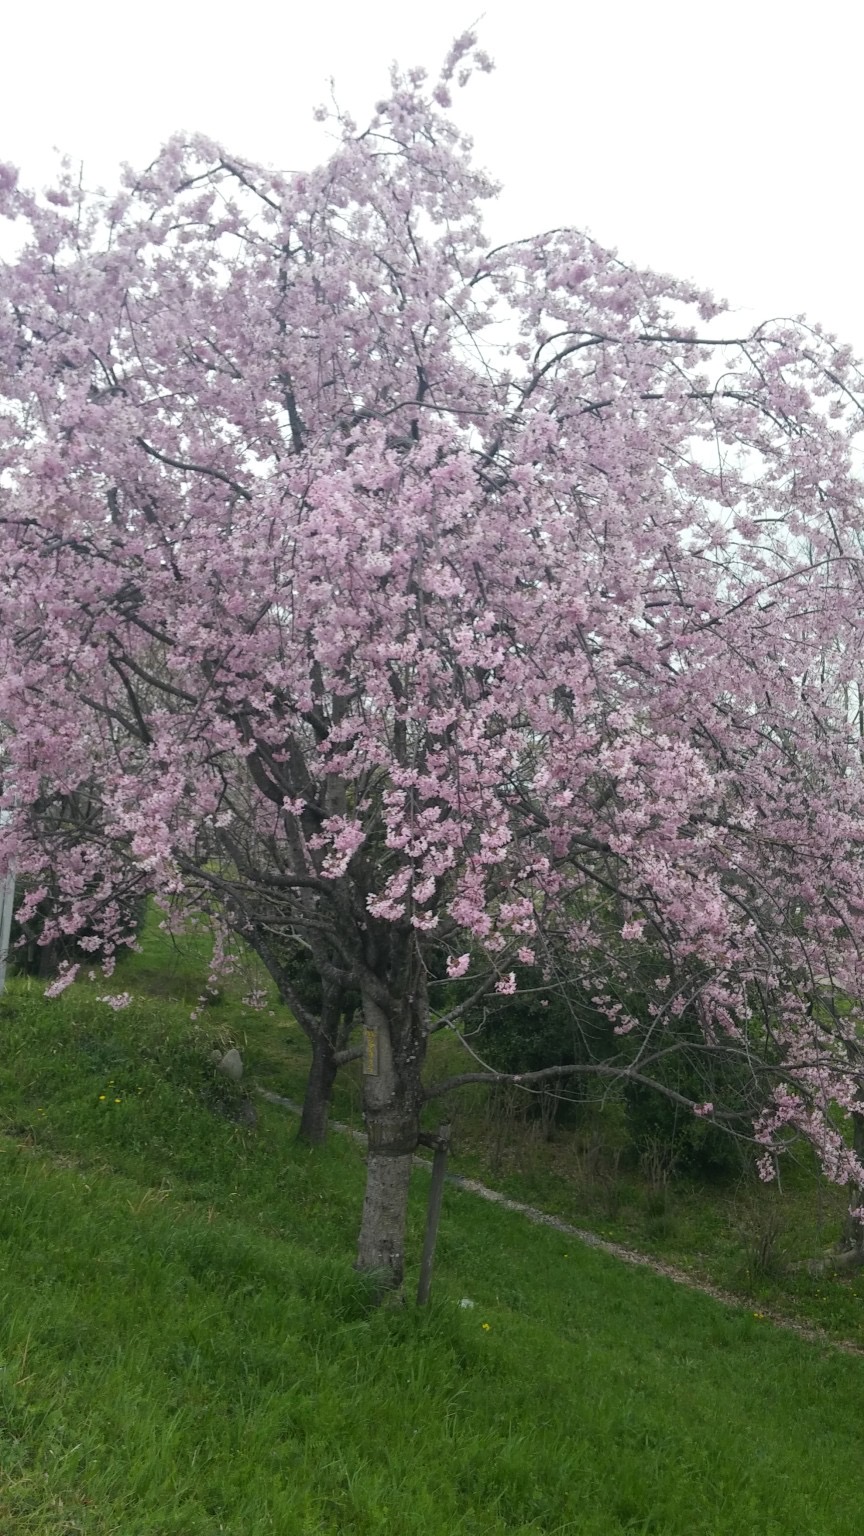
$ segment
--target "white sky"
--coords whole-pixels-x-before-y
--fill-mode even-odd
[[[864,355],[862,148],[864,144],[864,11],[857,0],[594,0],[589,4],[559,0],[487,0],[478,33],[498,68],[456,95],[457,115],[475,137],[478,159],[506,188],[486,223],[495,240],[565,223],[585,228],[630,260],[693,278],[759,317],[802,312],[827,324]],[[19,164],[28,183],[50,180],[54,145],[84,161],[86,181],[111,184],[122,159],[145,165],[175,129],[202,130],[242,154],[285,168],[303,168],[321,158],[325,142],[311,115],[335,75],[338,98],[361,121],[386,87],[388,62],[424,63],[435,71],[453,36],[473,23],[484,0],[354,0],[294,0],[142,0],[135,6],[104,0],[5,0],[0,28],[4,65],[0,115],[0,157]]]

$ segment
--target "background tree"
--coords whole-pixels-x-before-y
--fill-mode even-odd
[[[202,138],[172,141],[141,177],[129,173],[117,195],[86,195],[69,173],[41,200],[0,171],[2,209],[22,231],[20,255],[0,271],[0,647],[0,698],[19,813],[1,848],[33,877],[50,867],[64,927],[83,928],[132,866],[164,899],[206,900],[259,951],[318,1051],[322,1088],[344,1042],[345,999],[357,993],[367,1034],[363,1100],[370,1148],[358,1264],[400,1282],[408,1183],[423,1102],[461,1081],[501,1077],[485,1067],[430,1086],[422,1080],[429,1033],[443,1022],[429,977],[470,978],[466,996],[514,993],[517,966],[549,971],[562,947],[578,958],[592,1006],[612,1022],[617,1051],[545,1069],[653,1084],[690,1111],[722,1123],[725,1107],[681,1094],[658,1064],[682,1044],[743,1062],[759,1087],[766,1176],[787,1133],[807,1135],[835,1180],[864,1180],[833,1116],[862,1108],[854,1042],[864,920],[861,747],[842,692],[860,676],[860,486],[850,460],[860,380],[849,354],[817,328],[781,320],[738,335],[717,302],[686,284],[633,268],[576,230],[556,230],[489,251],[478,212],[492,191],[448,114],[450,85],[487,61],[462,37],[430,92],[423,71],[398,74],[365,131],[338,116],[333,156],[313,173],[285,177],[244,162]],[[58,859],[34,805],[97,784],[99,834]],[[322,1012],[304,1005],[285,963],[301,942],[322,980]],[[627,1002],[646,947],[662,959],[638,1013]],[[107,967],[125,932],[117,909],[101,925]],[[101,870],[96,892],[80,860]]]

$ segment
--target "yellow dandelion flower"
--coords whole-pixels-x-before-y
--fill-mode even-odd
[[[119,1104],[121,1103],[121,1099],[117,1096],[114,1100],[115,1104]]]
[[[481,1326],[483,1331],[490,1331],[490,1326],[487,1322],[483,1322]]]
[[[99,1095],[99,1099],[100,1101],[104,1101],[106,1099],[106,1095],[104,1093]]]

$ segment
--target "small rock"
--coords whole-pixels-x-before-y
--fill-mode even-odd
[[[239,1051],[235,1048],[231,1048],[217,1060],[217,1069],[233,1081],[238,1082],[243,1078],[243,1063]]]

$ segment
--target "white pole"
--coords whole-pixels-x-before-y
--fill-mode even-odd
[[[13,911],[15,903],[15,874],[11,871],[0,882],[0,994],[4,991]]]

